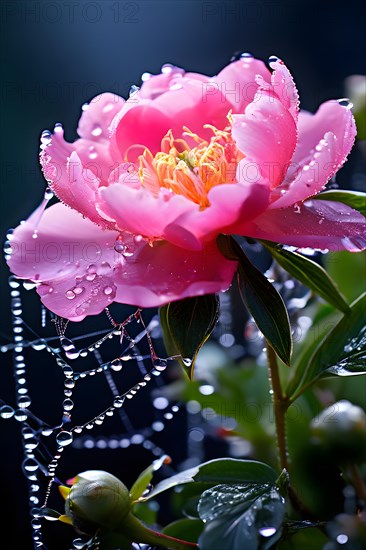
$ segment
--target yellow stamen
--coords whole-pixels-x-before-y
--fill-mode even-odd
[[[209,124],[204,128],[210,128],[214,134],[209,143],[186,127],[184,134],[196,142],[197,146],[191,149],[184,139],[174,139],[171,129],[162,140],[162,150],[154,156],[147,148],[139,158],[140,163],[139,174],[142,185],[150,190],[154,195],[158,195],[162,188],[174,193],[181,195],[198,204],[203,208],[209,206],[208,193],[212,187],[225,183],[234,183],[237,164],[244,156],[237,148],[232,138],[230,129],[219,130]]]

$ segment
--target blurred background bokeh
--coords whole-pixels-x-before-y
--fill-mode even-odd
[[[366,73],[365,38],[365,19],[362,2],[350,0],[346,2],[302,0],[213,1],[199,0],[134,0],[64,1],[2,0],[0,4],[2,80],[1,85],[1,236],[4,241],[7,229],[15,226],[37,206],[43,197],[45,184],[38,165],[39,136],[43,129],[52,129],[56,122],[63,123],[67,140],[74,141],[81,105],[102,91],[112,91],[127,98],[131,85],[141,85],[141,74],[145,72],[158,73],[163,63],[171,63],[193,71],[213,75],[221,70],[235,54],[246,51],[266,61],[270,55],[276,55],[284,60],[292,72],[299,89],[302,108],[314,111],[322,101],[346,96],[345,79],[351,75]],[[10,547],[31,548],[27,515],[26,484],[21,472],[22,455],[18,428],[15,423],[1,422],[0,480],[2,508],[0,523],[2,531],[6,529],[15,542]],[[366,190],[365,163],[361,148],[355,148],[337,180],[343,188]],[[1,261],[1,344],[7,344],[11,334],[6,264]],[[11,402],[14,398],[9,353],[1,356],[0,397]],[[45,383],[53,384],[40,376],[35,388],[35,396],[52,406],[51,391],[45,391]],[[109,457],[106,450],[103,456],[104,465],[126,461],[122,456]],[[33,303],[35,323],[39,324],[40,311],[36,299]],[[133,475],[141,469],[139,464],[134,464]],[[75,469],[83,467],[83,463],[75,461]],[[59,545],[55,540],[50,548],[57,550]],[[179,454],[179,440],[175,444],[175,453]],[[94,456],[92,466],[96,467],[97,460]],[[86,404],[90,396],[84,395]]]

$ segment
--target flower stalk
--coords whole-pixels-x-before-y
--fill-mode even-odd
[[[286,421],[286,414],[291,402],[283,392],[279,372],[277,357],[273,349],[267,341],[267,353],[269,376],[269,380],[271,388],[275,421],[277,442],[279,453],[279,463],[281,470],[285,470],[289,473],[290,465],[287,446]],[[312,513],[299,497],[290,482],[287,489],[289,498],[294,509],[298,511],[300,514],[308,519],[315,519]]]

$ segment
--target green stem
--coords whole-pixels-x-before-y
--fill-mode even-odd
[[[289,466],[288,462],[287,443],[285,420],[285,416],[288,406],[287,398],[284,397],[282,390],[276,354],[267,341],[267,352],[270,384],[272,389],[272,394],[275,420],[277,441],[278,445],[280,466],[281,470],[286,469],[288,472]]]
[[[154,546],[158,546],[175,550],[185,550],[194,548],[198,548],[198,544],[171,537],[148,528],[131,513],[123,520],[121,527],[121,532],[135,542],[148,544]]]
[[[272,396],[275,420],[277,441],[279,452],[279,461],[281,470],[285,469],[289,473],[289,465],[287,445],[286,424],[285,416],[290,402],[287,396],[283,394],[279,372],[277,357],[272,347],[267,343],[267,353],[269,372],[269,379],[272,390]],[[288,487],[288,495],[294,509],[298,511],[301,515],[310,519],[314,518],[313,514],[301,500],[290,483]]]

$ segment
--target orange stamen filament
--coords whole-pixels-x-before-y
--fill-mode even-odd
[[[191,149],[184,139],[175,140],[170,130],[162,140],[162,150],[153,156],[147,148],[139,158],[140,164],[139,175],[142,185],[150,190],[154,195],[158,195],[162,188],[179,195],[183,195],[188,199],[198,204],[203,208],[209,206],[208,192],[215,186],[224,183],[234,183],[237,164],[244,157],[238,150],[233,140],[229,129],[221,131],[210,125],[206,125],[205,128],[210,128],[214,134],[209,143],[186,128],[184,134],[196,142],[197,146]]]

